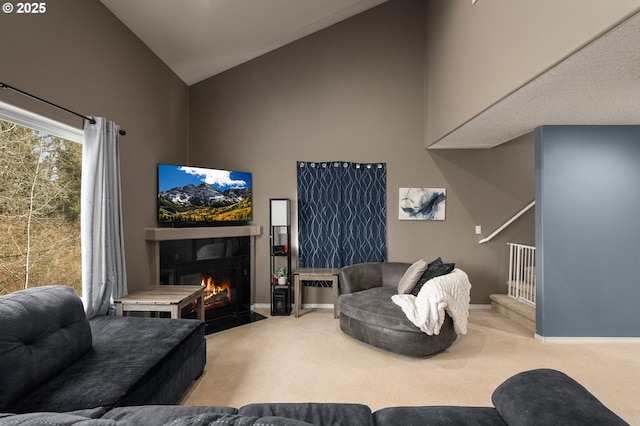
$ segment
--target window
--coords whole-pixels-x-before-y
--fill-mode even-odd
[[[57,284],[68,285],[81,295],[80,198],[82,147],[80,143],[82,132],[47,119],[0,103],[0,295],[29,287]]]

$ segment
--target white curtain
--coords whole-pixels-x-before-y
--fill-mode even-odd
[[[119,151],[119,125],[104,118],[95,118],[96,123],[85,122],[84,132],[81,197],[82,272],[82,301],[88,318],[115,313],[114,300],[127,294],[127,287],[122,224]]]

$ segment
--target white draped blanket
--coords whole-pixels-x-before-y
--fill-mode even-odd
[[[451,273],[431,279],[424,284],[416,297],[411,294],[397,294],[392,297],[392,301],[401,308],[409,320],[428,335],[438,335],[444,320],[446,311],[453,320],[456,332],[460,334],[466,334],[467,330],[468,313],[470,301],[470,293],[471,285],[465,272],[456,268]]]

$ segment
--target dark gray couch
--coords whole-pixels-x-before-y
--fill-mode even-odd
[[[188,320],[103,316],[87,320],[81,300],[71,288],[63,286],[45,286],[19,291],[0,297],[0,412],[24,413],[35,412],[65,412],[98,408],[108,410],[114,407],[147,404],[173,404],[178,402],[187,388],[202,374],[206,360],[206,342],[204,338],[204,324],[197,320]]]
[[[416,426],[420,425],[447,426],[459,425],[496,426],[514,425],[523,426],[546,425],[579,426],[616,426],[628,424],[607,408],[582,386],[566,375],[555,370],[541,369],[520,373],[508,379],[494,391],[492,397],[493,407],[430,406],[408,407],[391,407],[372,412],[367,405],[327,403],[269,403],[253,404],[238,408],[215,406],[202,407],[180,406],[159,406],[117,407],[107,411],[99,409],[70,413],[35,413],[18,415],[0,414],[0,425],[62,425],[93,426],[106,425],[133,426],[242,425],[267,426],[321,425],[338,426]]]
[[[452,318],[447,315],[438,335],[427,335],[407,319],[402,309],[391,300],[391,296],[398,293],[398,283],[411,264],[395,262],[378,262],[357,264],[344,267],[340,269],[340,295],[338,299],[340,318],[340,328],[346,334],[358,340],[383,349],[407,356],[425,356],[434,354],[448,348],[457,338]]]

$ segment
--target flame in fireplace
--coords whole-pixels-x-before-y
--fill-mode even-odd
[[[213,277],[202,277],[201,284],[204,288],[204,297],[205,309],[220,307],[228,304],[231,300],[231,286],[228,280],[223,280],[223,282],[219,284],[215,283]]]

